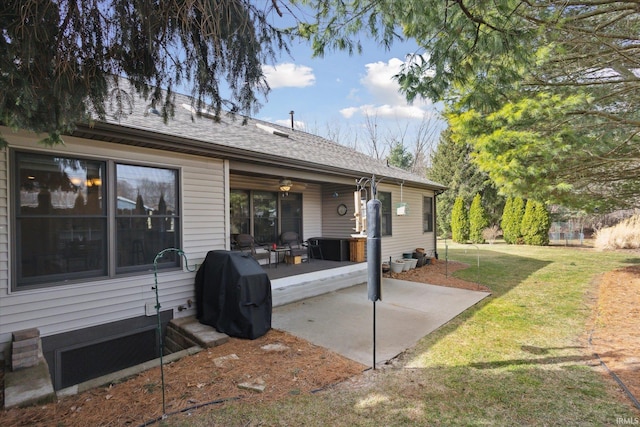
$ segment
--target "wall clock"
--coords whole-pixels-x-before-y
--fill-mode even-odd
[[[337,211],[340,216],[344,216],[347,212],[347,207],[345,204],[341,204],[337,206]]]

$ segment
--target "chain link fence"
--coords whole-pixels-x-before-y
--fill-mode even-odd
[[[575,246],[580,246],[584,245],[585,234],[584,225],[580,222],[570,220],[563,222],[552,222],[549,233],[550,244],[556,245]]]

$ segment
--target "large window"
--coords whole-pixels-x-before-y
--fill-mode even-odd
[[[377,197],[381,202],[381,236],[388,236],[392,235],[392,215],[391,192],[378,192]]]
[[[423,232],[433,232],[433,197],[423,197]]]
[[[176,231],[177,219],[176,213],[177,201],[177,170],[120,164],[116,164],[116,225],[117,271],[139,270],[143,266],[152,264],[156,255],[165,248],[177,248],[179,244]],[[164,255],[160,261],[176,264],[175,252]]]
[[[177,193],[178,174],[176,170],[120,164],[108,161],[63,157],[31,153],[15,152],[13,158],[15,207],[13,211],[16,237],[14,241],[15,265],[15,283],[18,288],[58,284],[77,279],[109,277],[121,272],[149,270],[158,251],[168,247],[177,247],[179,243]],[[162,267],[178,266],[178,257],[167,256],[158,264]]]

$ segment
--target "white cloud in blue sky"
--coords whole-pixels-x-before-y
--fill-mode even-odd
[[[411,105],[394,105],[386,104],[382,105],[366,104],[360,106],[341,109],[340,112],[344,118],[348,119],[352,118],[358,114],[371,117],[397,119],[421,119],[429,113],[419,107]]]
[[[404,61],[394,57],[386,61],[379,61],[361,64],[362,70],[355,70],[356,80],[352,79],[351,88],[343,88],[348,79],[341,77],[335,77],[335,93],[329,94],[323,89],[324,93],[299,91],[298,96],[315,100],[312,104],[319,108],[318,102],[329,96],[337,97],[352,105],[335,108],[334,112],[339,114],[348,119],[368,115],[382,118],[405,119],[421,119],[433,109],[430,103],[423,101],[419,101],[409,104],[399,90],[399,85],[394,76],[400,72]],[[316,85],[318,79],[323,79],[320,75],[316,77],[316,70],[309,66],[287,62],[273,66],[264,64],[263,71],[268,83],[272,90],[272,97],[278,89],[289,88],[309,88]],[[281,122],[285,119],[275,119]]]
[[[379,61],[372,63],[365,64],[366,73],[360,81],[365,88],[372,94],[377,102],[385,103],[389,102],[394,105],[407,103],[399,92],[399,85],[393,77],[400,72],[403,61],[397,58],[390,58],[387,62]]]
[[[397,58],[391,58],[387,62],[381,61],[365,64],[366,74],[359,80],[362,86],[372,99],[373,103],[347,107],[339,111],[346,118],[351,118],[357,114],[395,119],[422,119],[429,111],[431,104],[423,101],[419,101],[409,104],[404,96],[400,91],[400,87],[394,76],[400,73],[404,61]]]
[[[366,139],[366,135],[358,136],[369,120],[373,118],[381,135],[395,135],[399,128],[418,127],[425,119],[440,121],[438,108],[428,101],[417,100],[409,104],[403,94],[399,93],[400,86],[393,76],[399,73],[407,55],[416,51],[416,45],[408,43],[394,45],[391,51],[382,48],[373,41],[368,40],[362,54],[351,56],[343,52],[330,52],[322,57],[313,57],[308,46],[301,44],[293,46],[290,57],[274,66],[263,65],[263,71],[271,90],[256,117],[272,123],[291,126],[290,112],[294,111],[294,128],[334,138],[338,129],[343,129],[345,134],[350,134],[349,138]]]
[[[296,87],[300,88],[315,85],[316,78],[311,67],[289,63],[282,63],[275,66],[269,65],[263,65],[262,69],[266,79],[271,89],[276,89],[286,87]]]

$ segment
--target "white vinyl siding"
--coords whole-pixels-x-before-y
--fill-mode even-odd
[[[423,217],[422,212],[423,200],[423,196],[433,196],[432,192],[412,188],[404,186],[402,190],[402,199],[399,185],[383,185],[379,186],[379,191],[392,192],[392,217],[393,231],[392,236],[383,236],[381,240],[382,242],[382,261],[388,261],[390,257],[401,257],[404,252],[413,252],[417,248],[423,248],[428,252],[434,250],[434,236],[432,232],[428,233],[423,233]],[[398,216],[396,213],[396,204],[402,201],[407,203],[407,215]]]
[[[37,327],[43,336],[51,335],[138,316],[145,315],[145,303],[155,303],[155,294],[152,288],[155,284],[153,271],[102,280],[88,280],[72,284],[33,290],[11,291],[8,256],[8,186],[9,167],[6,149],[2,151],[2,161],[0,169],[0,350],[10,342],[12,332],[23,329]],[[67,156],[77,155],[154,165],[178,169],[180,176],[182,248],[192,269],[203,260],[209,250],[225,249],[224,161],[216,159],[211,159],[147,149],[65,137],[65,145],[47,148],[37,143],[38,137],[24,133],[16,134],[4,128],[3,133],[12,148],[35,150],[45,153],[52,152]],[[194,301],[194,273],[185,269],[161,271],[157,274],[161,309],[168,310],[187,305],[188,300]],[[193,304],[191,309],[181,312],[180,316],[196,314]]]
[[[401,257],[404,252],[412,252],[419,247],[429,251],[434,250],[434,233],[423,233],[422,215],[423,196],[433,197],[433,192],[403,186],[401,195],[400,185],[395,185],[383,183],[378,187],[378,191],[391,192],[391,210],[392,236],[382,236],[382,261],[388,261],[390,257]],[[355,220],[353,222],[354,204],[353,194],[356,186],[336,185],[323,185],[323,237],[348,238],[354,233]],[[399,217],[396,212],[396,204],[402,201],[407,203],[409,214]],[[347,213],[341,217],[337,212],[337,206],[343,202],[347,207]]]
[[[349,186],[334,184],[323,186],[322,223],[323,233],[322,237],[341,238],[349,238],[351,234],[355,233],[354,229],[355,225],[354,216],[354,197],[355,185]],[[347,205],[347,213],[342,216],[338,214],[337,209],[340,204]]]
[[[199,158],[192,161],[179,161],[183,167],[182,182],[182,214],[184,219],[182,225],[183,248],[188,257],[203,260],[209,250],[216,249],[225,249],[225,216],[226,216],[224,191],[225,181],[222,161],[210,160],[205,164]]]
[[[320,186],[316,185],[308,185],[303,192],[303,227],[302,238],[306,240],[310,238],[322,236],[323,234],[322,221],[322,202]]]

